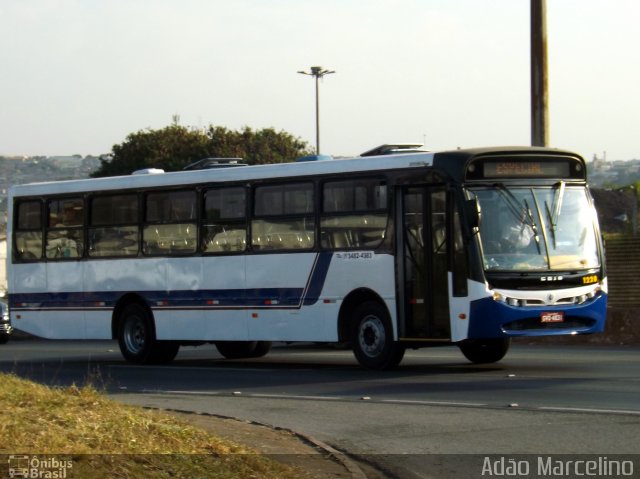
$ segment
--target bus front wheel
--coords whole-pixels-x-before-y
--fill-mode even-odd
[[[153,325],[153,319],[147,309],[138,303],[131,303],[124,308],[120,316],[118,327],[118,342],[123,357],[128,361],[139,364],[172,362],[179,350],[179,343],[172,341],[156,341]]]
[[[358,306],[354,312],[353,330],[351,337],[353,352],[359,363],[366,368],[382,370],[395,368],[401,361],[404,355],[405,349],[402,345],[394,340],[390,318],[386,308],[376,301],[366,301]]]
[[[477,364],[484,364],[498,362],[506,355],[510,346],[510,338],[499,338],[495,339],[466,340],[458,344],[459,347],[464,356],[470,361]]]

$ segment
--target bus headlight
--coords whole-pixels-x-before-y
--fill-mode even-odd
[[[521,306],[522,304],[521,300],[514,298],[502,295],[501,293],[493,291],[492,296],[493,300],[496,301],[504,303],[510,306],[515,306],[513,307]]]

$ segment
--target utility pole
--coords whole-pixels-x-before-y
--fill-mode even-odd
[[[334,71],[326,70],[319,66],[310,66],[310,72],[300,71],[298,73],[315,77],[315,91],[316,113],[316,154],[319,155],[320,153],[320,134],[319,111],[319,79],[323,77],[328,74],[332,74],[336,72]]]
[[[549,146],[548,88],[547,59],[546,5],[546,0],[530,0],[531,12],[531,126],[532,130],[531,139],[532,146]]]

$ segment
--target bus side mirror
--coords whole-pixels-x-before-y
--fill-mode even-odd
[[[479,202],[475,199],[465,200],[464,206],[465,210],[465,215],[469,226],[473,231],[480,226],[481,218],[481,210]]]

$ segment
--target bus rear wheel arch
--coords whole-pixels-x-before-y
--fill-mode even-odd
[[[179,343],[174,341],[160,341],[156,339],[154,322],[152,312],[144,305],[137,302],[127,303],[119,312],[117,324],[117,338],[122,355],[127,361],[138,364],[155,364],[172,362],[179,350]]]

